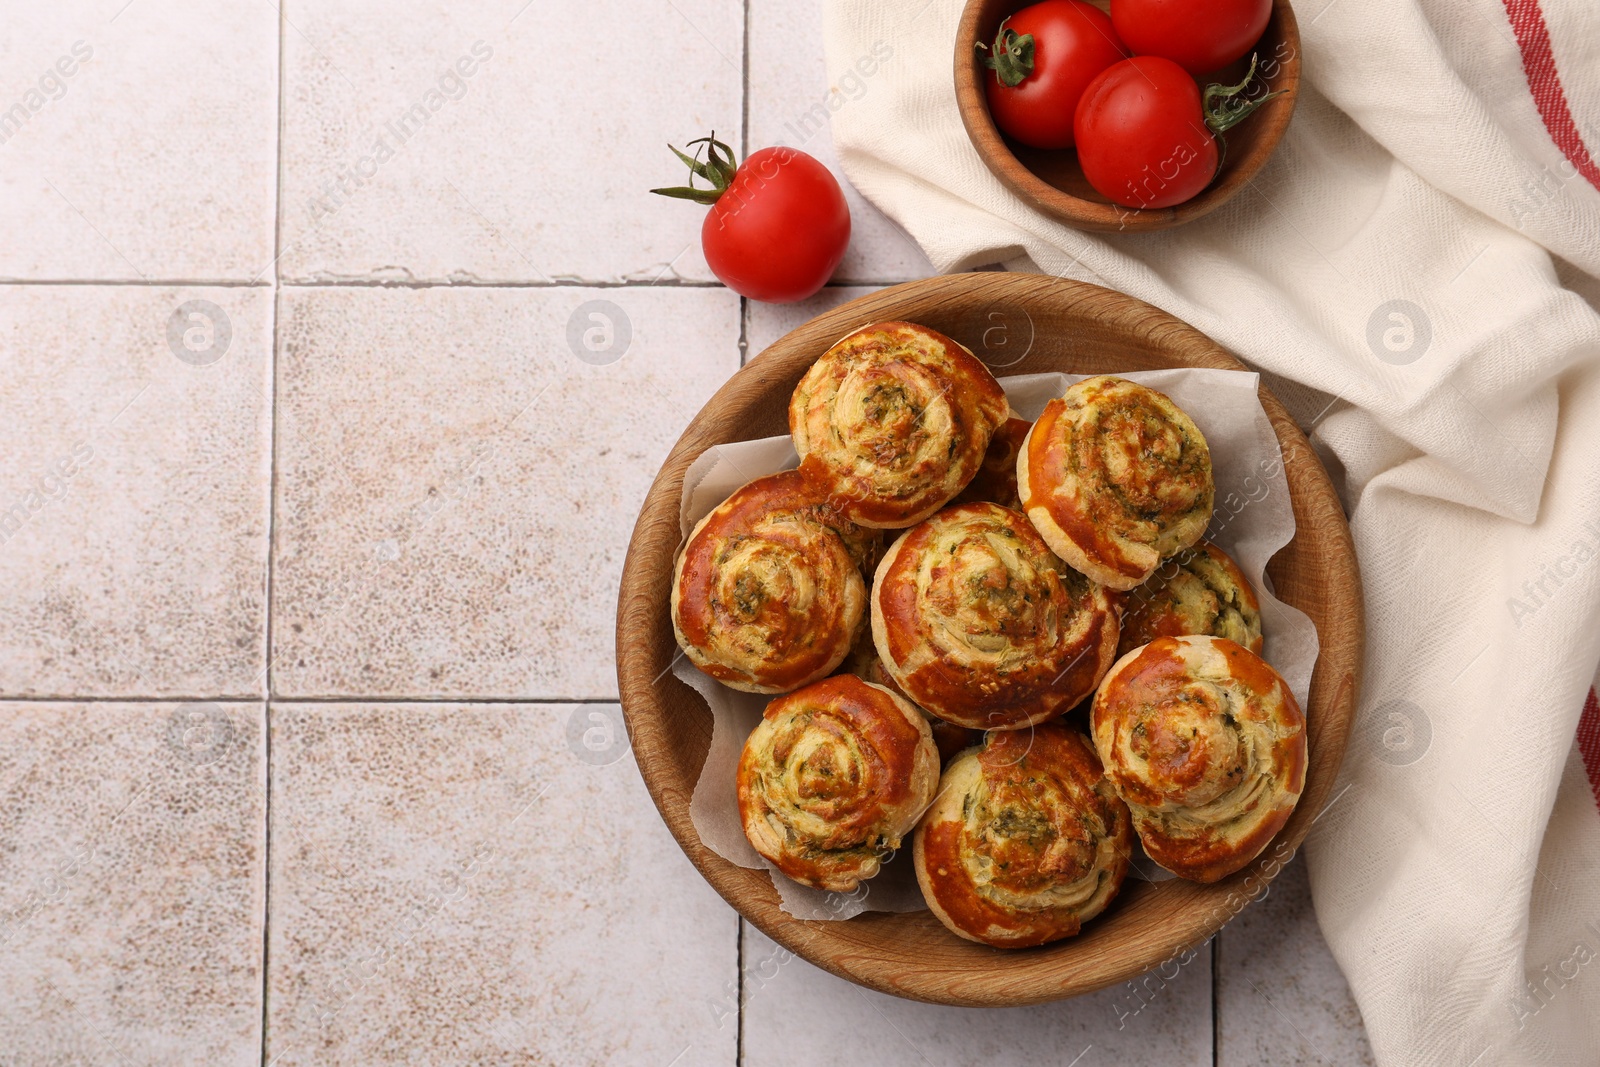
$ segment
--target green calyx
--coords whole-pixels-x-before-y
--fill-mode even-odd
[[[716,139],[714,130],[710,136],[689,142],[686,147],[700,146],[692,157],[669,144],[669,148],[690,169],[691,177],[688,186],[660,188],[649,190],[657,195],[689,200],[705,205],[714,204],[732,182],[737,170],[737,162],[730,146]],[[710,188],[698,188],[693,184],[696,176],[710,183]],[[706,156],[705,161],[700,159],[703,150]]]
[[[1284,91],[1274,91],[1254,99],[1244,95],[1254,80],[1257,69],[1258,57],[1253,55],[1249,70],[1243,80],[1236,85],[1230,86],[1215,83],[1205,87],[1202,96],[1202,109],[1208,129],[1219,135],[1236,126],[1262,105],[1273,98],[1283,95]]]
[[[1008,19],[1002,21],[992,47],[986,46],[981,42],[975,44],[976,50],[989,53],[984,62],[986,67],[994,71],[1001,84],[1008,87],[1015,87],[1034,71],[1035,40],[1032,34],[1019,35],[1007,26]]]

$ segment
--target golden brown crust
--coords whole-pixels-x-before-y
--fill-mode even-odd
[[[877,873],[884,858],[896,849],[935,795],[940,760],[924,716],[901,697],[847,674],[831,677],[769,702],[761,722],[746,741],[738,767],[736,783],[741,822],[753,847],[788,877],[815,888],[846,892]]]
[[[1129,590],[1147,579],[1160,561],[1199,540],[1211,518],[1214,490],[1209,448],[1195,423],[1164,394],[1118,377],[1099,376],[1076,383],[1060,398],[1051,401],[1030,432],[1018,459],[1018,485],[1025,511],[1053,551],[1081,572],[1112,589]]]
[[[1266,847],[1290,816],[1303,789],[1307,760],[1305,719],[1292,694],[1275,670],[1252,652],[1227,639],[1205,636],[1161,637],[1119,660],[1100,686],[1090,712],[1094,742],[1109,779],[1132,810],[1134,825],[1151,859],[1179,876],[1201,882],[1214,882],[1244,867]]]
[[[905,699],[905,694],[884,668],[876,650],[870,631],[864,628],[864,635],[856,644],[840,669],[873,684],[880,685]],[[983,732],[937,718],[918,706],[919,710],[927,717],[930,729],[940,756],[941,766],[962,751],[982,742]]]
[[[1122,630],[1118,651],[1119,657],[1156,638],[1166,636],[1207,635],[1227,638],[1260,655],[1263,645],[1259,602],[1253,588],[1234,559],[1209,542],[1202,541],[1163,562],[1149,580],[1122,597]]]
[[[831,512],[799,472],[789,471],[756,479],[734,493],[694,528],[676,562],[672,595],[672,618],[678,644],[701,670],[732,688],[759,693],[787,692],[827,675],[845,658],[860,630],[865,611],[866,586],[859,568],[871,536]]]
[[[1112,790],[1088,741],[1076,731],[1052,722],[1028,731],[989,733],[983,747],[959,755],[941,777],[938,798],[917,827],[913,850],[917,876],[930,909],[951,930],[963,938],[1002,948],[1037,945],[1076,934],[1083,923],[1101,913],[1122,886],[1129,864],[1131,838],[1129,810]]]
[[[980,466],[992,435],[1010,411],[1003,391],[987,367],[957,342],[928,328],[905,322],[882,322],[865,327],[840,340],[816,361],[799,383],[790,401],[789,422],[803,471],[831,487],[831,498],[842,514],[857,524],[877,528],[904,528],[924,519],[953,498],[971,479]]]
[[[954,503],[991,502],[1020,511],[1020,501],[1017,485],[1017,457],[1032,425],[1028,420],[1011,417],[993,435],[979,470],[968,485],[955,499]]]
[[[872,591],[872,633],[883,667],[909,698],[939,718],[974,729],[1018,729],[1058,716],[1090,693],[1113,662],[1118,633],[1117,612],[1106,590],[1067,567],[1052,554],[1023,515],[995,504],[975,503],[952,506],[904,534],[884,555]]]

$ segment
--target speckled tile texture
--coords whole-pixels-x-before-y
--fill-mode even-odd
[[[265,611],[269,497],[271,292],[263,288],[0,286],[0,396],[8,397],[0,429],[0,582],[7,610],[0,614],[0,696],[256,696],[265,694]]]
[[[788,304],[774,305],[752,302],[749,307],[746,334],[748,349],[747,359],[754,358],[785,334],[824,312],[856,298],[877,291],[877,286],[830,286],[804,301]]]
[[[840,69],[829,70],[822,52],[822,5],[814,2],[797,3],[792,0],[750,0],[749,132],[753,148],[779,143],[799,148],[821,160],[839,179],[849,205],[852,224],[852,243],[834,278],[836,283],[891,283],[925,277],[935,273],[925,255],[903,229],[880,212],[848,183],[832,144],[830,117],[871,93],[879,80],[893,77],[896,65],[907,61],[897,55],[896,40],[887,37]]]
[[[738,367],[738,300],[722,289],[345,289],[284,289],[279,328],[278,488],[272,648],[274,690],[285,697],[363,695],[585,699],[615,696],[613,649],[616,588],[634,515],[670,446],[707,397]]]
[[[736,982],[735,915],[698,876],[661,824],[638,777],[616,705],[410,705],[274,704],[273,713],[271,898],[274,918],[269,949],[268,1056],[278,1067],[468,1063],[594,1065],[734,1064],[738,1026],[719,1025],[711,1009]]]
[[[0,113],[0,158],[5,159],[0,200],[0,280],[245,281],[271,276],[276,172],[278,25],[272,4],[230,4],[225,18],[209,0],[98,0],[92,3],[6,4],[0,43]]]
[[[1217,988],[1219,1027],[1217,1067],[1250,1067],[1257,1064],[1298,1065],[1336,1064],[1342,1067],[1370,1066],[1375,1062],[1349,988],[1321,935],[1312,908],[1304,860],[1289,864],[1275,879],[1266,898],[1245,909],[1222,932],[1218,953]]]
[[[388,278],[449,281],[652,281],[711,278],[698,249],[702,207],[646,194],[651,187],[682,184],[689,172],[667,150],[713,131],[736,147],[742,116],[743,9],[739,0],[681,0],[657,5],[605,0],[581,5],[509,0],[412,9],[400,19],[380,0],[288,3],[295,31],[286,35],[282,276],[289,279]]]
[[[265,825],[263,707],[260,703],[0,702],[0,1064],[237,1067],[260,1063]]]
[[[745,923],[743,935],[744,1067],[805,1067],[833,1061],[847,1048],[852,1060],[880,1067],[921,1067],[928,1064],[982,1064],[986,1067],[1099,1067],[1145,1063],[1176,1067],[1199,1067],[1212,1064],[1210,949],[1202,947],[1187,964],[1173,964],[1165,979],[1153,974],[1139,983],[1044,1006],[1015,1009],[963,1009],[922,1004],[868,991],[811,966]]]

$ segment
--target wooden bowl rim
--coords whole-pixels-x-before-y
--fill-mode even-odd
[[[1162,209],[1128,209],[1079,197],[1046,182],[1017,158],[992,120],[982,84],[981,67],[971,43],[983,37],[978,28],[988,12],[997,6],[1017,10],[1034,0],[967,0],[958,25],[954,58],[955,91],[960,116],[975,150],[988,169],[1017,196],[1038,210],[1073,227],[1096,232],[1146,232],[1171,228],[1204,216],[1225,204],[1257,174],[1274,152],[1294,113],[1301,75],[1301,42],[1290,0],[1274,0],[1272,20],[1263,34],[1264,38],[1278,28],[1291,49],[1274,84],[1286,94],[1247,119],[1263,126],[1249,153],[1198,196],[1182,204]]]
[[[657,473],[632,534],[618,594],[617,672],[624,717],[641,775],[665,823],[692,863],[726,901],[776,943],[838,976],[884,993],[928,1002],[980,1008],[1041,1003],[1090,992],[1134,978],[1211,938],[1239,909],[1228,906],[1240,892],[1258,893],[1282,865],[1266,866],[1267,853],[1241,872],[1209,886],[1170,880],[1143,894],[1137,937],[1117,959],[1075,959],[1072,951],[1089,933],[1034,949],[1005,951],[974,946],[937,927],[952,946],[977,952],[971,965],[952,971],[926,967],[919,958],[882,947],[884,941],[932,918],[929,912],[865,913],[846,921],[803,921],[783,913],[766,871],[741,868],[713,853],[699,840],[688,811],[696,781],[669,780],[672,756],[660,686],[677,686],[703,707],[700,697],[666,671],[678,649],[654,650],[643,632],[658,612],[664,622],[672,561],[682,540],[678,517],[682,482],[687,466],[707,447],[750,437],[727,419],[752,409],[777,389],[789,393],[803,372],[832,341],[869,321],[918,317],[903,310],[908,303],[937,306],[978,297],[1015,306],[1044,300],[1107,324],[1166,365],[1248,369],[1227,351],[1186,323],[1138,299],[1087,283],[1032,274],[976,273],[935,277],[883,289],[822,313],[775,342],[730,378],[692,420]],[[1311,750],[1304,793],[1295,813],[1268,851],[1296,850],[1329,802],[1354,716],[1364,643],[1360,578],[1348,525],[1328,475],[1282,404],[1262,384],[1258,394],[1278,435],[1299,529],[1302,505],[1327,519],[1314,540],[1327,542],[1322,564],[1332,591],[1314,617],[1321,645],[1307,708]]]

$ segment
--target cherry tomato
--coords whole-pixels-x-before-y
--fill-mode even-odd
[[[844,256],[851,232],[849,209],[839,184],[827,168],[810,155],[786,146],[760,149],[735,167],[731,149],[711,137],[693,143],[707,143],[709,159],[703,163],[679,153],[695,174],[708,180],[713,188],[683,187],[651,191],[710,205],[701,230],[702,249],[712,272],[731,289],[746,298],[781,304],[806,299],[825,285]]]
[[[1084,89],[1099,72],[1128,55],[1110,20],[1101,10],[1079,0],[1044,0],[1017,12],[1003,23],[988,61],[991,71],[986,80],[986,94],[991,114],[1000,130],[1022,143],[1044,149],[1070,148],[1074,144],[1073,115]]]
[[[1213,72],[1247,55],[1259,40],[1272,13],[1272,0],[1111,0],[1111,20],[1121,37],[1135,54],[1157,56],[1172,60],[1196,76]]]
[[[1136,208],[1164,208],[1187,201],[1204,189],[1216,174],[1219,157],[1217,144],[1203,114],[1200,90],[1192,77],[1174,61],[1158,57],[1140,56],[1120,62],[1102,72],[1084,92],[1076,113],[1075,126],[1079,161],[1086,178],[1096,190],[1118,204]]]

